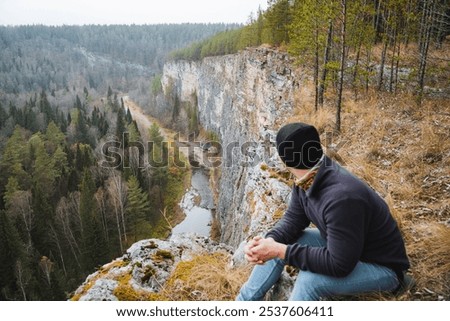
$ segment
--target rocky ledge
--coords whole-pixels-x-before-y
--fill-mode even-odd
[[[208,254],[220,252],[231,254],[231,249],[226,245],[213,242],[208,238],[190,234],[173,235],[169,240],[148,239],[140,241],[132,245],[123,256],[103,266],[96,272],[88,276],[84,283],[75,291],[72,300],[89,301],[145,300],[160,300],[161,298],[159,294],[164,285],[170,277],[178,263],[191,260],[196,256],[203,254]]]

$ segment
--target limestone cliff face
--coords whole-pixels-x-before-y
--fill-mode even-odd
[[[281,123],[286,121],[293,112],[294,92],[298,86],[291,61],[287,54],[265,48],[259,48],[243,51],[237,54],[218,57],[208,57],[199,62],[176,61],[165,64],[162,81],[164,90],[173,90],[181,102],[191,102],[196,95],[199,121],[202,126],[219,134],[223,149],[223,154],[217,211],[220,216],[222,235],[220,240],[236,248],[247,236],[265,232],[273,217],[283,211],[290,189],[275,178],[264,164],[275,165],[278,161],[275,149],[269,146],[269,141],[274,142],[274,136]]]

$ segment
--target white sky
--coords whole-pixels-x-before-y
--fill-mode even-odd
[[[0,0],[0,25],[43,24],[47,25],[118,24],[146,24],[196,22],[200,23],[215,22],[231,22],[246,23],[251,12],[255,13],[260,5],[263,10],[267,7],[267,0],[132,0]]]

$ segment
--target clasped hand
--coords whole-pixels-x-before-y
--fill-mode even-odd
[[[260,236],[256,236],[246,244],[244,251],[246,259],[251,263],[258,264],[263,264],[267,261],[276,258],[284,259],[287,245],[282,244],[277,242],[272,238],[263,238]]]

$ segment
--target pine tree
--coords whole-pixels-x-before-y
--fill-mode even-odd
[[[94,256],[96,243],[94,238],[96,238],[94,225],[95,207],[94,192],[95,194],[95,185],[89,170],[84,170],[82,180],[80,186],[80,198],[79,211],[82,227],[82,255],[83,267],[85,271],[89,271],[94,265],[95,256]]]
[[[1,256],[0,265],[0,289],[8,289],[14,293],[16,291],[16,287],[15,280],[16,282],[15,267],[17,262],[25,257],[25,252],[16,229],[4,211],[0,210],[0,258]],[[0,291],[0,299],[5,300],[4,291]]]
[[[133,120],[132,115],[129,107],[127,110],[126,118],[127,124],[130,124]],[[123,103],[123,99],[122,97],[122,101]]]
[[[41,255],[49,255],[53,248],[53,243],[48,233],[49,229],[49,225],[52,224],[53,218],[53,210],[49,202],[48,196],[40,189],[40,185],[36,184],[32,191],[32,204],[34,216],[34,223],[31,230],[31,236],[34,247]]]
[[[126,130],[124,110],[120,108],[121,109],[118,109],[116,121],[116,135],[119,140],[122,140],[123,136],[123,134]],[[127,146],[123,146],[124,148]]]
[[[344,78],[346,55],[346,50],[347,42],[346,44],[347,22],[347,0],[341,0],[341,50],[340,65],[340,69],[338,85],[338,94],[336,106],[336,114],[335,129],[338,133],[341,129],[341,115],[342,99]]]
[[[148,214],[150,210],[150,205],[147,194],[143,192],[136,177],[133,174],[128,181],[128,192],[127,199],[126,216],[128,224],[129,232],[134,236],[134,240],[137,241],[141,237],[145,237],[146,235],[145,227],[148,226],[145,224],[146,220],[145,219]]]
[[[111,101],[113,93],[113,92],[110,86],[108,86],[107,97],[108,103],[110,104],[112,103],[112,99]]]
[[[267,42],[277,46],[289,43],[289,25],[291,22],[292,17],[291,14],[291,6],[289,0],[268,0],[269,7],[265,15],[266,19],[266,25],[265,32],[266,36],[263,42]]]
[[[0,102],[0,128],[2,128],[6,122],[7,118],[8,118],[8,114],[7,113],[3,108],[2,104]]]
[[[44,193],[45,197],[49,197],[52,195],[55,182],[57,176],[57,172],[55,166],[53,162],[53,158],[47,152],[43,138],[39,132],[38,134],[33,135],[29,142],[32,146],[34,150],[35,156],[35,160],[33,168],[33,183],[40,191]]]
[[[108,256],[108,246],[106,242],[103,229],[102,229],[100,220],[97,213],[97,205],[94,197],[96,190],[95,184],[90,172],[87,168],[84,172],[80,187],[80,196],[79,213],[81,218],[82,228],[82,261],[84,270],[87,271],[91,270],[94,266],[105,263]]]
[[[40,98],[39,107],[41,112],[45,114],[46,118],[45,119],[45,128],[49,122],[56,119],[55,118],[54,112],[47,98],[46,92],[43,89],[40,96]]]
[[[91,144],[90,139],[88,133],[88,129],[86,121],[84,112],[80,111],[79,109],[78,116],[76,127],[76,141],[79,142],[86,144]]]
[[[24,137],[24,130],[17,125],[12,135],[8,140],[1,159],[0,162],[0,182],[3,182],[2,185],[6,184],[8,177],[13,176],[16,178],[21,188],[25,189],[25,188],[29,187],[29,174],[25,171],[24,167],[24,163],[28,161],[29,159],[26,148],[26,141]]]

